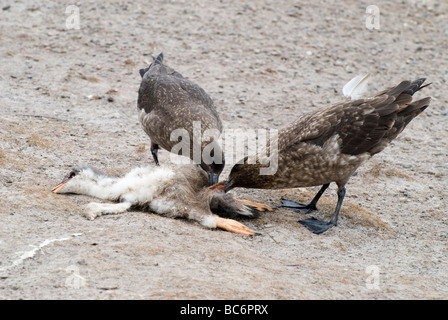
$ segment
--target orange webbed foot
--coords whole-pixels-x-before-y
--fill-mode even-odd
[[[243,224],[235,220],[218,217],[216,217],[216,227],[227,231],[247,236],[251,236],[256,234],[256,232],[252,230]]]

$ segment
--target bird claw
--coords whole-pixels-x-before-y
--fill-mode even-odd
[[[302,212],[306,214],[310,213],[315,210],[317,210],[317,208],[314,203],[306,204],[283,198],[281,198],[282,205],[281,203],[280,207],[293,209],[293,210],[298,212]]]

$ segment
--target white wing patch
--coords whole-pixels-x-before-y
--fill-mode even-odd
[[[365,94],[367,90],[370,74],[368,73],[364,75],[359,75],[350,80],[347,84],[345,84],[342,90],[344,96],[353,100],[362,98]]]

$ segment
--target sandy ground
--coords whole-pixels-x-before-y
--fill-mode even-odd
[[[270,1],[157,1],[148,6],[147,1],[78,2],[80,29],[66,29],[66,1],[3,1],[0,16],[0,299],[448,299],[448,218],[447,214],[448,104],[448,4],[444,1]],[[212,97],[227,128],[281,128],[299,115],[343,100],[341,87],[355,75],[370,72],[373,80],[370,90],[377,91],[406,79],[425,77],[433,84],[417,95],[433,97],[431,105],[388,148],[363,165],[347,186],[347,193],[338,226],[321,235],[314,235],[297,222],[306,215],[283,209],[263,214],[259,219],[242,221],[262,234],[251,238],[216,230],[208,230],[195,223],[136,211],[102,217],[90,222],[81,214],[91,197],[54,195],[50,191],[73,166],[86,164],[118,176],[137,166],[152,165],[148,139],[138,123],[136,105],[140,69],[157,53],[164,52],[166,63],[202,86]],[[307,202],[319,188],[291,190],[233,190],[233,195],[277,206],[282,196]],[[322,199],[316,217],[329,219],[337,200],[334,185]],[[380,8],[380,30],[366,28],[366,7],[373,4]],[[168,152],[160,151],[161,163],[169,160]],[[226,167],[222,180],[231,168]]]

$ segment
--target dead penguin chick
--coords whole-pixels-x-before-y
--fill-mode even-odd
[[[136,168],[122,177],[110,177],[90,167],[79,167],[72,169],[62,182],[51,190],[55,193],[70,193],[87,195],[106,200],[114,201],[119,203],[89,203],[84,216],[91,220],[104,214],[116,214],[125,212],[129,209],[134,207],[175,218],[183,218],[193,220],[208,228],[220,228],[232,232],[248,236],[256,233],[239,222],[228,218],[241,217],[256,217],[259,211],[265,211],[258,204],[244,203],[224,193],[208,188],[208,179],[204,172],[195,166],[184,166],[174,169],[157,166],[153,167]],[[212,210],[222,216],[212,213]]]
[[[306,113],[284,129],[279,132],[278,149],[271,152],[278,152],[278,169],[274,175],[260,175],[260,168],[265,167],[259,163],[249,164],[247,156],[242,164],[237,164],[232,168],[225,186],[225,191],[238,187],[248,188],[275,189],[317,186],[323,186],[309,204],[303,204],[283,198],[281,206],[308,213],[316,209],[316,204],[331,182],[335,182],[338,187],[338,201],[333,216],[329,222],[325,222],[312,218],[300,221],[304,225],[313,232],[317,234],[324,232],[337,224],[339,212],[346,192],[345,185],[358,167],[365,161],[382,150],[401,133],[408,123],[428,107],[430,100],[430,96],[414,102],[412,97],[414,93],[427,85],[423,86],[425,79],[421,78],[413,82],[404,81],[396,86],[383,91],[370,98],[347,101],[316,112]]]
[[[151,150],[155,163],[159,164],[157,153],[159,148],[178,154],[179,150],[184,155],[195,161],[209,175],[209,185],[217,183],[225,162],[223,151],[217,140],[223,128],[221,121],[211,98],[200,86],[190,80],[186,79],[179,73],[173,69],[163,64],[163,55],[162,53],[153,60],[148,68],[139,70],[142,79],[138,95],[139,120],[144,130],[151,139]],[[203,137],[206,131],[211,135],[210,139]],[[178,141],[180,134],[182,141]]]

